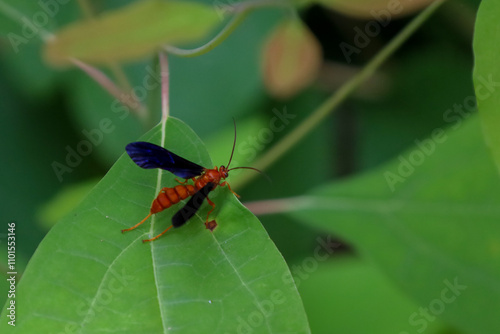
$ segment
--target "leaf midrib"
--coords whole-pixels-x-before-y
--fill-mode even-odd
[[[151,248],[152,263],[154,278],[155,285],[157,292],[157,296],[163,332],[165,334],[168,332],[168,328],[165,322],[166,316],[164,316],[164,309],[161,300],[158,278],[159,275],[157,271],[159,266],[156,263],[155,249],[155,245],[154,241],[149,243]],[[165,146],[166,132],[166,125],[168,118],[164,118],[166,119],[162,119],[161,126],[161,137],[160,144],[163,148]],[[159,169],[157,179],[156,190],[155,194],[158,194],[160,191],[162,183],[162,176],[163,174],[161,169]],[[153,235],[156,220],[156,216],[154,214],[151,219],[150,230],[150,235]]]

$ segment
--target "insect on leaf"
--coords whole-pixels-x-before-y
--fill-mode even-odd
[[[172,229],[158,240],[143,245],[142,239],[156,235],[170,225],[171,218],[185,203],[180,203],[154,216],[152,220],[125,234],[121,234],[119,230],[132,226],[148,213],[152,201],[160,187],[175,185],[174,176],[166,171],[141,169],[124,153],[108,173],[75,210],[52,228],[37,250],[17,287],[15,305],[22,305],[17,311],[16,333],[55,333],[70,332],[93,333],[117,332],[124,333],[164,333],[180,328],[187,333],[205,332],[220,333],[243,331],[250,329],[260,333],[310,333],[302,303],[285,262],[257,218],[244,207],[227,188],[218,187],[208,195],[217,206],[213,213],[219,227],[212,232],[206,229],[204,224],[209,205],[203,204],[197,214],[182,227]],[[162,131],[160,124],[141,138],[173,150],[187,159],[205,166],[212,166],[209,156],[199,138],[184,123],[169,117],[165,129],[165,143],[161,143]],[[6,332],[7,322],[1,321],[0,332]],[[5,307],[1,318],[5,319],[8,312]]]

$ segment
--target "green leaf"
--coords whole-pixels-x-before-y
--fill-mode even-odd
[[[40,227],[46,230],[48,230],[75,208],[90,192],[95,186],[98,180],[94,179],[90,179],[80,183],[68,185],[60,190],[55,196],[51,198],[38,209],[37,216],[40,222]]]
[[[179,1],[146,0],[136,2],[117,10],[106,13],[94,20],[74,23],[64,28],[56,34],[55,38],[47,43],[45,51],[45,56],[50,63],[57,65],[68,65],[72,57],[88,63],[105,64],[111,61],[126,61],[135,60],[149,55],[164,44],[183,43],[195,41],[205,36],[220,21],[216,12],[212,8],[199,3]]]
[[[365,333],[376,334],[396,333],[394,334],[415,333],[438,334],[449,333],[444,331],[445,327],[442,322],[437,319],[425,324],[425,330],[419,310],[419,306],[413,303],[398,289],[393,285],[383,273],[372,264],[361,259],[339,256],[334,251],[331,261],[320,262],[316,270],[311,272],[312,266],[307,266],[309,275],[303,272],[295,279],[305,305],[313,333],[331,333],[331,328],[335,328],[336,333],[349,334]],[[383,312],[373,312],[378,309],[383,309]],[[323,257],[327,252],[323,250]]]
[[[122,235],[119,230],[133,225],[148,213],[151,202],[161,186],[176,185],[172,173],[140,169],[124,154],[78,208],[53,227],[32,258],[17,288],[16,303],[19,307],[17,313],[16,333],[49,333],[70,332],[91,333],[111,332],[130,333],[158,333],[181,329],[187,333],[203,332],[220,333],[253,330],[260,333],[309,332],[307,321],[302,304],[286,264],[258,220],[225,188],[218,188],[209,196],[217,205],[213,215],[219,226],[211,233],[203,225],[208,209],[205,204],[198,214],[182,228],[172,230],[156,241],[144,244],[141,240],[159,233],[167,227],[177,207],[160,213],[136,229]],[[177,119],[169,118],[163,132],[160,125],[140,139],[158,143],[166,135],[165,146],[188,159],[206,166],[212,166],[210,159],[201,142],[189,128]],[[8,325],[2,320],[0,331],[4,331]]]
[[[500,114],[499,112],[500,100],[500,67],[498,63],[498,55],[500,52],[499,34],[500,24],[498,20],[500,13],[500,2],[485,0],[481,2],[477,16],[473,44],[475,60],[475,64],[473,76],[478,108],[482,122],[485,137],[495,159],[497,165],[500,169]]]
[[[465,333],[498,333],[500,329],[498,319],[500,315],[500,227],[500,184],[496,171],[482,142],[478,119],[471,117],[470,121],[458,123],[444,134],[437,128],[432,137],[420,140],[418,146],[400,156],[392,163],[359,177],[345,182],[327,185],[290,203],[291,214],[303,221],[325,229],[342,237],[353,244],[364,256],[373,260],[407,293],[412,297],[433,316],[440,316]],[[402,182],[390,183],[391,177]]]

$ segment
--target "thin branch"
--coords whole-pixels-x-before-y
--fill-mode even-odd
[[[125,72],[119,63],[115,61],[110,60],[106,64],[111,72],[114,76],[121,90],[125,92],[130,91],[130,99],[136,102],[138,101],[138,99],[134,92]],[[95,20],[96,16],[96,11],[89,0],[78,0],[78,4],[83,14],[84,19],[91,22]],[[142,110],[138,111],[138,115],[143,121],[147,116],[147,110],[141,103],[140,109]]]
[[[122,103],[127,106],[132,110],[135,111],[139,118],[144,118],[146,111],[142,105],[135,97],[132,91],[128,94],[122,90],[100,70],[94,67],[79,60],[75,59],[71,59],[71,62],[78,67],[93,79],[105,89],[108,93],[114,97]]]
[[[278,160],[295,145],[299,142],[317,126],[354,92],[358,88],[391,56],[407,41],[410,37],[439,7],[446,0],[437,0],[430,5],[416,17],[395,37],[364,67],[359,73],[346,83],[321,105],[302,123],[284,137],[276,144],[259,158],[254,167],[262,170],[266,169]],[[254,179],[255,174],[248,173],[233,182],[235,188],[241,187]]]
[[[246,18],[253,10],[264,7],[284,7],[293,10],[290,2],[285,0],[260,0],[256,1],[249,1],[236,4],[228,7],[228,11],[235,14],[235,15],[219,33],[210,41],[200,47],[193,49],[184,49],[168,45],[164,46],[163,49],[170,54],[182,57],[194,57],[202,55],[212,50],[224,41]]]
[[[167,55],[162,52],[159,52],[159,57],[161,76],[161,97],[162,113],[162,117],[161,121],[165,123],[169,115],[169,71]]]
[[[282,213],[292,211],[292,209],[297,207],[297,203],[301,202],[299,197],[293,197],[292,198],[288,198],[267,200],[248,202],[243,203],[247,209],[249,209],[254,215],[258,216],[274,214]]]

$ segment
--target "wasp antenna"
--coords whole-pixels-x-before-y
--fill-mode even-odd
[[[256,168],[252,167],[237,167],[229,169],[228,168],[228,172],[232,170],[239,169],[250,169],[255,171],[259,173],[265,177],[271,184],[272,182],[272,181],[270,177],[264,172]]]
[[[234,138],[232,150],[229,161],[226,167],[229,168],[229,166],[232,160],[235,148],[236,140],[236,133],[237,135],[236,127],[236,123],[234,118],[233,116],[234,130]]]

